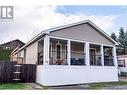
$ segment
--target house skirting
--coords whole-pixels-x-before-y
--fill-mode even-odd
[[[42,85],[47,86],[54,86],[63,85],[80,84],[86,83],[103,82],[111,82],[118,81],[118,72],[117,67],[111,66],[58,66],[60,65],[56,66],[46,66],[38,65],[37,68],[37,73],[36,82]]]

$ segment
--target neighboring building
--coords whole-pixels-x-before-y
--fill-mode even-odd
[[[37,64],[36,78],[36,82],[45,86],[65,85],[74,84],[88,83],[99,82],[107,82],[118,81],[117,59],[116,56],[116,47],[117,43],[109,36],[98,27],[90,21],[86,20],[87,21],[84,21],[59,27],[47,30],[42,32],[31,40],[25,45],[16,51],[12,53],[13,57],[18,55],[18,57],[23,58],[23,63],[26,64]]]
[[[1,47],[5,49],[8,49],[13,50],[18,47],[20,48],[21,47],[25,45],[26,44],[21,41],[17,39],[15,40],[13,40],[6,43],[0,44],[0,48]]]
[[[10,57],[10,61],[17,61],[18,64],[23,64],[24,62],[24,56],[23,55],[25,54],[21,55],[22,53],[23,52],[19,52],[17,51],[19,51],[19,47],[15,48],[11,53]],[[17,54],[14,52],[18,52]]]
[[[118,59],[118,70],[119,70],[119,73],[121,75],[123,72],[124,74],[126,73],[127,74],[127,55],[118,55],[117,58]],[[127,75],[126,76],[127,76]]]

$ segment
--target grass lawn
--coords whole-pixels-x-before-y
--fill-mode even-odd
[[[0,84],[0,90],[9,89],[7,90],[11,89],[9,90],[14,89],[21,90],[22,89],[26,89],[27,87],[27,85],[26,84],[18,83],[6,83],[4,84]]]
[[[30,89],[28,90],[39,90],[50,89],[50,87],[45,87],[47,86],[42,87],[42,89],[34,88],[30,88],[33,87],[29,84],[21,83],[7,83],[5,84],[0,84],[0,90],[14,90],[12,89],[17,90],[22,90],[22,89],[26,90]],[[96,83],[92,83],[88,84],[89,86],[84,89],[89,89],[93,90],[96,89],[94,90],[99,89],[104,89],[109,87],[120,86],[126,85],[127,87],[127,82],[123,82],[122,81],[118,82],[108,82]]]
[[[118,82],[106,82],[102,83],[104,82],[100,83],[96,83],[88,84],[89,85],[88,89],[102,89],[108,87],[118,86],[127,85],[127,82],[124,82],[120,81]]]

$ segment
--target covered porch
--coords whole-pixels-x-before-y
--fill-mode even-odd
[[[46,37],[38,42],[38,65],[61,65],[84,66],[115,66],[116,64],[116,51],[115,46],[107,45],[102,44],[98,43],[89,42],[76,40],[72,39],[67,39],[63,38],[55,37],[46,36]]]
[[[72,39],[68,39],[46,35],[45,37],[38,42],[38,56],[37,75],[37,83],[47,86],[65,85],[74,84],[90,83],[97,82],[105,82],[118,81],[117,65],[116,56],[115,46],[109,45],[100,44],[89,42],[76,40]]]

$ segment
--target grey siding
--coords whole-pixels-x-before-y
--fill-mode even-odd
[[[59,37],[70,38],[72,39],[85,41],[97,43],[104,44],[113,45],[113,43],[108,39],[101,34],[89,25],[87,24],[83,24],[81,25],[80,25],[64,29],[53,32],[51,32],[51,36],[55,36]]]
[[[37,60],[37,55],[38,49],[37,51],[38,42],[36,42],[34,43],[28,47],[26,49],[26,62],[24,63],[29,64],[36,64]]]

